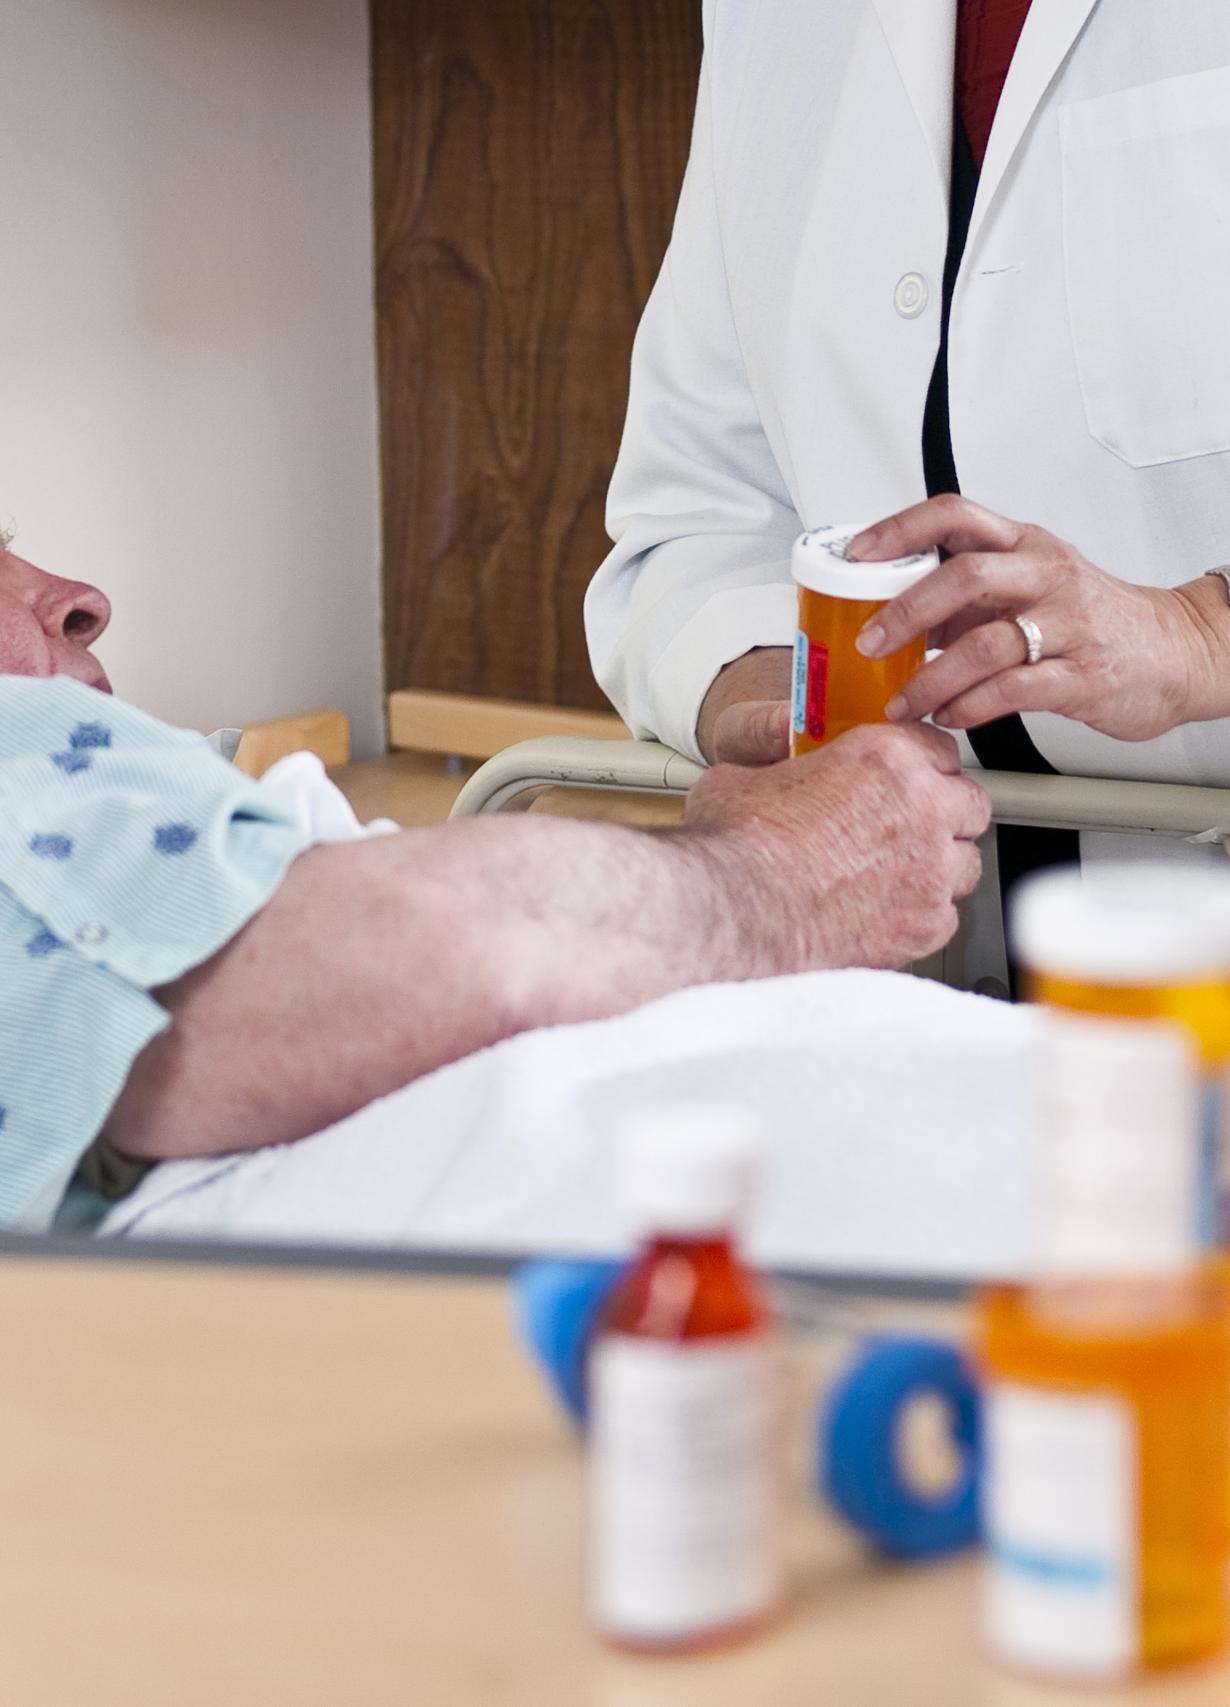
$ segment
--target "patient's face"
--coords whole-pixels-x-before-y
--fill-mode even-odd
[[[109,693],[111,689],[105,671],[89,650],[110,622],[110,603],[98,589],[83,583],[66,581],[45,572],[0,547],[0,673],[40,677],[66,675]]]

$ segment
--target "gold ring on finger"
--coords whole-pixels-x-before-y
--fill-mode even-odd
[[[1027,650],[1026,663],[1031,666],[1039,663],[1043,657],[1043,638],[1041,629],[1035,621],[1028,616],[1018,615],[1012,619],[1025,639]]]

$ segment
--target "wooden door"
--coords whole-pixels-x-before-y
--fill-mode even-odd
[[[700,56],[700,0],[371,0],[378,341],[383,470],[384,582],[388,684],[578,706],[601,705],[584,647],[580,610],[585,586],[609,546],[603,527],[604,494],[620,439],[632,335],[665,250],[687,152]]]

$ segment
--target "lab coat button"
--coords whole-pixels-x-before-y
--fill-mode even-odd
[[[896,286],[894,293],[894,307],[900,316],[911,319],[919,316],[927,306],[929,295],[927,282],[920,273],[911,272],[902,276]]]
[[[106,926],[96,921],[89,921],[79,926],[75,932],[75,938],[79,945],[86,947],[96,947],[101,945],[106,939],[109,933]]]

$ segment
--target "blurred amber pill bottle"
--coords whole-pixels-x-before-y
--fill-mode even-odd
[[[923,637],[881,660],[865,659],[854,644],[863,626],[888,602],[938,567],[938,553],[930,552],[888,562],[864,563],[847,558],[848,545],[861,528],[846,526],[809,531],[794,543],[791,569],[799,590],[792,701],[791,757],[811,751],[859,724],[884,723],[887,704],[920,668],[926,652]]]
[[[992,1655],[1011,1669],[1063,1683],[1111,1684],[1148,1670],[1215,1656],[1226,1641],[1226,1567],[1230,1552],[1230,1333],[1224,1283],[1199,1250],[1194,1230],[1199,1171],[1199,1082],[1191,1040],[1175,1025],[1050,1012],[1040,1021],[1033,1130],[1034,1248],[1027,1284],[987,1291],[978,1307],[978,1356],[986,1391],[984,1447],[985,1629]]]
[[[1067,1011],[1174,1022],[1191,1035],[1204,1077],[1200,1226],[1203,1243],[1225,1247],[1230,1243],[1230,1096],[1230,870],[1194,863],[1136,861],[1061,868],[1037,876],[1018,890],[1012,906],[1011,930],[1016,957],[1027,970],[1027,990],[1032,1000]]]

